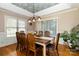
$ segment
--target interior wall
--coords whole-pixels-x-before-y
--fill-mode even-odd
[[[42,20],[49,20],[53,18],[57,18],[57,25],[59,25],[57,26],[57,32],[60,32],[60,33],[66,30],[69,31],[75,26],[78,24],[79,24],[79,9],[76,9],[76,10],[72,10],[68,12],[64,12],[64,13],[54,13],[54,14],[50,14],[45,16],[45,18],[42,19]],[[4,15],[10,15],[10,14],[6,14],[6,13],[0,12],[0,47],[2,47],[2,46],[6,46],[6,45],[13,44],[13,43],[16,43],[16,41],[15,38],[13,38],[11,39],[11,38],[5,38],[3,39],[3,38],[6,34],[5,34],[5,26],[4,23],[5,21],[4,20],[5,19]],[[26,25],[27,25],[27,28],[26,28],[27,31],[34,31],[35,30],[35,24],[34,24],[31,26],[29,24],[27,24],[27,21],[25,19]],[[18,18],[21,18],[18,16]],[[38,27],[39,28],[39,26]],[[4,39],[6,39],[4,40]],[[7,40],[5,41],[5,40]],[[16,15],[15,15],[16,16]],[[24,18],[24,17],[23,18]]]
[[[61,12],[63,11],[57,13],[53,13],[48,15],[42,16],[43,19],[41,20],[49,20],[54,18],[57,19],[57,33],[61,33],[65,31],[71,32],[69,31],[75,26],[79,24],[79,9],[70,9],[72,10],[65,11]],[[64,42],[62,38],[61,37],[59,43],[62,44],[64,44]]]
[[[28,22],[27,25],[27,32],[34,32],[35,30],[35,22],[34,24],[33,22],[31,26]]]
[[[58,13],[50,14],[42,17],[45,18],[42,20],[49,20],[53,18],[56,18],[57,20],[57,32],[61,33],[65,31],[65,30],[69,32],[72,28],[78,24],[79,24],[79,9],[74,9],[66,12],[60,13]]]
[[[58,32],[60,32],[60,33],[66,30],[69,32],[72,28],[78,24],[79,24],[79,10],[75,10],[77,11],[73,11],[62,14],[59,15],[58,24]]]
[[[0,32],[4,32],[4,16],[2,12],[0,12]]]
[[[21,16],[15,14],[9,13],[9,14],[5,12],[0,11],[0,47],[3,47],[8,45],[13,44],[17,42],[16,39],[16,37],[6,37],[6,33],[5,24],[5,16],[10,16],[17,17],[17,21],[19,19],[24,19],[24,20],[26,24],[26,32],[27,30],[27,19]]]

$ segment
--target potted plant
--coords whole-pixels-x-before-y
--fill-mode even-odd
[[[70,33],[70,37],[71,49],[72,51],[76,51],[77,46],[78,48],[77,41],[79,41],[79,37],[77,37],[77,32],[74,31]]]
[[[65,32],[61,33],[61,36],[66,44],[67,45],[69,46],[71,51],[79,51],[79,42],[78,44],[79,40],[79,30],[76,29],[79,29],[79,26],[78,28],[74,27],[76,28],[72,28],[69,34],[67,31],[63,31]]]
[[[63,38],[64,42],[66,42],[70,39],[69,34],[67,31],[63,31],[65,32],[61,33],[61,37]]]

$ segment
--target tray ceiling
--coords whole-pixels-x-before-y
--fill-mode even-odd
[[[30,12],[35,13],[39,11],[43,10],[50,7],[57,5],[59,3],[12,3],[12,4],[24,9]]]

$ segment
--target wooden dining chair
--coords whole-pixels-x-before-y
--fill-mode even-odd
[[[25,33],[20,33],[20,43],[21,47],[20,45],[21,51],[26,52],[27,50],[27,44],[28,46],[26,39],[27,41],[26,35],[25,37]]]
[[[30,33],[27,34],[28,44],[28,51],[29,49],[28,53],[30,54],[30,52],[33,52],[33,55],[37,56],[36,55],[38,54],[36,54],[38,50],[39,52],[40,48],[40,47],[35,44],[35,40],[36,42],[34,35]]]
[[[43,31],[39,31],[38,35],[41,36],[43,36]]]
[[[16,50],[21,52],[25,52],[23,53],[27,55],[25,56],[28,56],[28,44],[27,35],[23,32],[16,32],[17,45]]]
[[[19,50],[20,48],[20,41],[19,32],[16,32],[16,33],[17,45],[16,50]]]
[[[59,41],[60,33],[58,33],[55,39],[55,42],[52,44],[48,44],[47,46],[47,50],[49,54],[49,56],[52,51],[55,52],[52,54],[56,54],[55,53],[59,56],[58,49],[58,45]]]
[[[44,34],[45,37],[50,37],[50,32],[49,31],[45,31]]]
[[[28,43],[28,47],[29,51],[28,51],[30,54],[30,51],[34,53],[34,55],[36,55],[35,44],[35,40],[34,36],[30,33],[27,34]]]

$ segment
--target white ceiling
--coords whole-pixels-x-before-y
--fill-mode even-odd
[[[29,11],[30,12],[34,13],[38,12],[47,8],[52,7],[58,4],[56,3],[12,3],[12,4],[24,9]]]
[[[69,4],[57,4],[57,5],[46,9],[38,12],[34,14],[39,16],[46,15],[52,13],[54,13],[62,10],[66,10],[71,8],[71,5]]]
[[[74,8],[79,8],[79,3],[67,3],[69,4],[65,3],[60,3],[56,5],[51,7],[47,8],[35,13],[35,15],[40,16],[46,15],[47,14],[54,13],[59,11],[66,10]],[[33,13],[30,12],[22,8],[16,6],[10,3],[0,3],[0,9],[4,9],[10,11],[23,15],[31,17],[29,16],[33,16]]]
[[[28,11],[21,8],[17,7],[16,6],[9,3],[0,3],[0,9],[1,9],[13,12],[19,14],[27,16],[31,16],[34,15],[30,12],[28,12]]]

